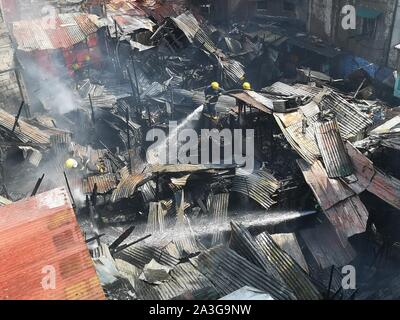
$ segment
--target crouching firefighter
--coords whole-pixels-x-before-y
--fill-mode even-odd
[[[204,91],[206,102],[206,108],[205,112],[203,112],[204,115],[212,120],[217,121],[216,105],[218,101],[219,97],[224,91],[220,86],[218,82],[212,82],[210,86],[206,87],[205,91]]]
[[[66,169],[75,171],[79,171],[83,173],[89,172],[96,173],[105,173],[106,171],[106,167],[104,163],[104,160],[101,160],[96,164],[91,163],[89,159],[78,158],[74,157],[76,158],[70,158],[66,160],[65,165],[64,165]]]

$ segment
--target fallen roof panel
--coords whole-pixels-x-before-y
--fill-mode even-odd
[[[335,119],[327,122],[317,122],[315,125],[315,136],[327,173],[330,178],[346,177],[353,173],[353,169],[352,164],[346,151]]]
[[[291,257],[281,250],[277,244],[273,240],[269,234],[265,233],[261,234],[255,240],[251,235],[242,225],[231,221],[232,233],[230,247],[248,260],[264,270],[278,281],[283,283],[291,289],[298,299],[309,299],[313,300],[322,298],[315,287],[311,282],[309,278],[301,268]]]
[[[248,285],[268,293],[274,298],[280,300],[293,300],[295,297],[292,292],[282,287],[275,279],[271,277],[260,268],[251,263],[246,259],[242,257],[232,250],[223,246],[218,246],[204,251],[197,257],[190,259],[191,263],[204,275],[211,281],[221,296],[224,296],[241,288]]]
[[[370,160],[354,147],[351,143],[347,142],[345,146],[355,169],[355,176],[357,177],[357,181],[346,182],[348,187],[358,194],[366,190],[374,194],[397,209],[400,209],[400,180],[381,171],[375,168],[371,160]]]
[[[31,125],[21,119],[18,120],[18,123],[13,133],[12,132],[13,127],[15,122],[15,117],[12,115],[1,109],[0,110],[0,127],[5,129],[8,134],[13,134],[18,138],[21,142],[48,145],[50,144],[50,135]]]
[[[299,230],[299,232],[307,247],[318,264],[321,269],[327,268],[333,265],[339,267],[349,264],[355,257],[356,253],[344,235],[340,235],[340,230],[338,235],[338,233],[328,221],[324,221],[324,222],[312,228]]]

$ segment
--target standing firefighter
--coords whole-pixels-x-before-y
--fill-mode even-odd
[[[206,111],[209,117],[215,120],[217,119],[216,108],[216,104],[218,101],[219,96],[225,91],[221,88],[218,82],[212,82],[210,86],[206,87],[205,92],[204,90],[206,101],[207,110]]]

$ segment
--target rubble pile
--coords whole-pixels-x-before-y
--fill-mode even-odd
[[[354,90],[345,90],[331,77],[303,66],[291,80],[278,65],[279,46],[288,39],[272,32],[270,26],[254,25],[245,33],[239,23],[229,27],[214,26],[193,7],[183,1],[113,1],[74,6],[60,12],[54,33],[60,36],[59,42],[41,29],[40,19],[13,22],[13,37],[19,69],[24,79],[23,101],[16,108],[0,108],[0,207],[64,185],[67,189],[102,286],[108,299],[168,300],[173,299],[228,299],[232,297],[259,297],[276,300],[397,298],[397,278],[393,272],[399,262],[397,227],[400,205],[400,173],[395,161],[400,144],[399,115],[396,107],[378,99],[361,85]],[[202,129],[235,130],[254,130],[254,167],[249,173],[243,165],[227,158],[220,162],[164,163],[159,159],[178,142],[175,135],[193,128],[200,158],[204,147],[201,142]],[[213,81],[218,81],[224,89],[216,104],[215,119],[205,113],[209,102],[203,91]],[[357,288],[344,289],[342,267],[350,265],[357,269]],[[150,132],[168,132],[152,154]],[[28,39],[27,31],[36,32],[47,41]],[[242,89],[243,81],[252,79],[252,89]],[[71,34],[65,37],[63,25],[67,20]]]

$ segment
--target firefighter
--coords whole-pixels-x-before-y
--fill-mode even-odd
[[[221,88],[218,82],[214,81],[215,82],[212,82],[210,86],[206,87],[206,88],[204,92],[206,100],[207,110],[208,115],[214,120],[217,119],[216,110],[216,104],[218,101],[219,96],[225,91]]]
[[[85,157],[85,159],[83,158],[70,158],[66,160],[65,165],[64,165],[66,169],[77,171],[83,171],[87,170],[88,172],[105,173],[106,171],[106,166],[104,161],[105,160],[101,158],[94,166],[94,164],[90,162],[89,158]]]
[[[75,170],[81,170],[80,165],[79,167],[79,163],[76,159],[72,158],[70,158],[66,160],[65,165],[64,165],[66,169]]]
[[[252,90],[251,86],[249,82],[244,82],[242,86],[243,90]]]

